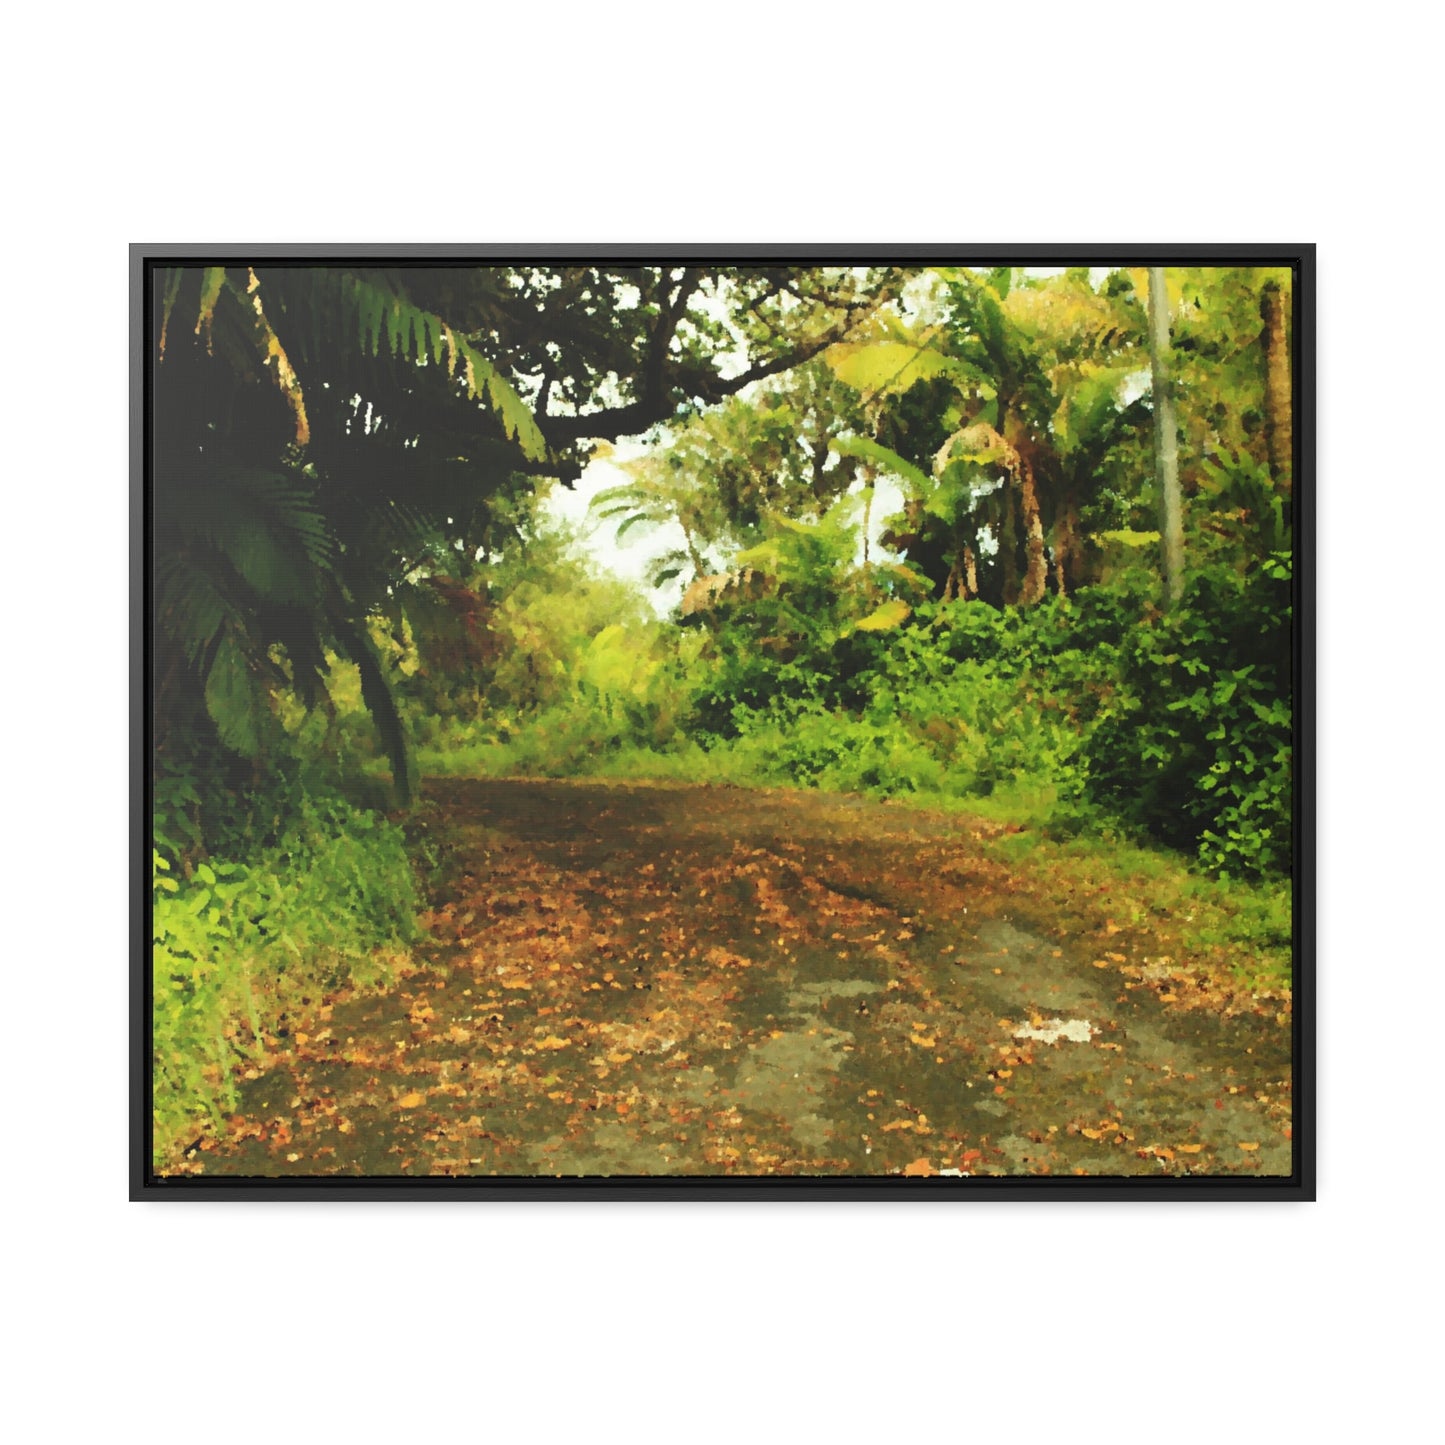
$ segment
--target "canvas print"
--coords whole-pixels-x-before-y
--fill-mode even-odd
[[[964,1196],[995,1184],[1298,1185],[1301,815],[1296,520],[1303,516],[1301,255],[1258,249],[1241,257],[800,258],[154,255],[143,258],[150,934],[140,995],[140,1165],[148,1189],[226,1184],[815,1181]]]

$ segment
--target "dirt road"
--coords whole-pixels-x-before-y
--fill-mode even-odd
[[[882,1174],[1288,1175],[1291,1167],[1289,1020],[1270,1003],[1229,1017],[1181,1001],[1148,956],[1149,939],[1109,920],[1106,900],[1048,897],[981,847],[982,823],[853,798],[719,788],[451,780],[431,784],[420,830],[437,863],[428,935],[411,972],[386,994],[323,1001],[286,1031],[274,1065],[248,1084],[228,1134],[192,1156],[205,1176],[877,1175]]]

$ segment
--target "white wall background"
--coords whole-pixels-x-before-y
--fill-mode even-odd
[[[518,7],[253,7],[185,12],[148,3],[90,13],[28,7],[12,15],[6,87],[5,398],[8,920],[3,979],[9,1416],[23,1440],[152,1439],[870,1439],[895,1434],[1195,1440],[1401,1436],[1434,1402],[1438,1304],[1439,730],[1435,709],[1440,559],[1438,160],[1438,19],[1393,0],[1338,20],[1254,3],[1210,7],[921,4],[843,12],[737,0],[704,8],[623,4],[541,16]],[[438,1205],[133,1205],[126,1203],[127,251],[129,241],[551,241],[1318,241],[1319,254],[1320,1203],[1309,1206]]]

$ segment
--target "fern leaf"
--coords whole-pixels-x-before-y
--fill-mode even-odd
[[[389,760],[397,793],[402,806],[410,806],[415,788],[415,766],[408,735],[386,672],[363,624],[338,616],[332,616],[333,632],[341,650],[357,665],[360,676],[363,703],[371,715]]]
[[[203,269],[198,317],[195,329],[195,335],[205,337],[208,353],[211,349],[211,328],[215,310],[225,282],[225,271],[223,267],[208,267]]]
[[[162,304],[162,320],[158,346],[160,359],[164,359],[166,345],[168,324],[178,296],[184,273],[182,268],[168,268],[164,273],[165,281]]]
[[[831,445],[841,455],[850,456],[873,463],[909,483],[920,496],[926,494],[932,485],[931,480],[923,471],[887,447],[869,438],[856,437],[850,438],[833,439]]]
[[[270,714],[264,691],[252,673],[245,648],[235,630],[230,630],[221,638],[207,674],[204,689],[206,707],[224,744],[244,757],[255,757],[260,753]]]
[[[158,621],[164,633],[180,646],[189,663],[194,666],[211,650],[225,623],[239,624],[238,614],[209,571],[182,555],[171,554],[158,565],[156,576]]]

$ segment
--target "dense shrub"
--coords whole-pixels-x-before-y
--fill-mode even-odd
[[[246,1060],[265,1052],[269,1035],[289,1010],[340,984],[375,982],[387,974],[387,955],[413,938],[419,901],[402,831],[385,818],[333,794],[313,793],[294,781],[276,783],[237,801],[230,811],[201,796],[192,774],[173,770],[157,779],[153,859],[153,1031],[155,1144],[158,1168],[172,1149],[207,1120],[217,1123],[236,1102],[236,1077]],[[245,852],[226,857],[212,846],[213,837],[234,846],[249,829],[253,841]]]
[[[1118,687],[1092,730],[1085,748],[1089,794],[1106,808],[1174,846],[1194,850],[1212,871],[1243,876],[1288,870],[1292,863],[1291,838],[1293,751],[1290,648],[1290,570],[1286,557],[1278,556],[1242,575],[1228,567],[1210,567],[1193,576],[1180,606],[1171,613],[1143,621],[1120,640]]]

